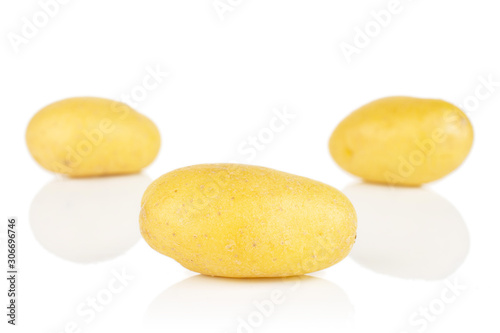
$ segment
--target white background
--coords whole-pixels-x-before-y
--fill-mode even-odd
[[[16,49],[11,42],[13,34],[21,35],[23,26],[42,10],[38,1],[2,1],[0,6],[1,176],[1,234],[5,233],[7,215],[19,217],[19,325],[7,331],[61,333],[75,321],[79,332],[272,332],[492,332],[500,330],[498,318],[500,296],[498,258],[500,252],[498,198],[500,86],[493,87],[479,102],[475,91],[488,92],[481,78],[500,82],[499,9],[496,1],[401,0],[399,12],[348,62],[341,49],[342,42],[353,44],[357,28],[373,27],[371,12],[388,8],[389,1],[348,1],[232,0],[232,10],[220,18],[211,1],[97,0],[73,0],[61,6],[48,22]],[[337,265],[296,282],[276,280],[244,281],[200,277],[149,248],[137,231],[137,205],[146,184],[168,171],[188,165],[231,160],[261,165],[319,180],[348,193],[359,212],[359,237],[352,255]],[[329,157],[327,140],[338,122],[356,108],[375,99],[392,95],[440,98],[463,106],[473,124],[476,135],[473,150],[463,165],[448,177],[417,190],[393,190],[356,184],[360,181],[342,171]],[[151,68],[170,74],[135,107],[156,122],[162,134],[162,148],[156,161],[139,176],[83,181],[68,181],[42,170],[30,157],[23,138],[28,121],[41,107],[66,97],[93,96],[117,99],[139,87]],[[286,108],[297,116],[251,159],[237,148],[268,126],[275,109]],[[106,300],[108,284],[118,287],[113,274],[124,270],[132,278],[95,316],[78,314],[91,296]],[[254,302],[268,304],[272,289],[286,292],[285,300],[270,312],[258,310]],[[6,326],[6,280],[1,278],[2,332]],[[4,234],[1,259],[5,270],[6,251]],[[432,307],[426,320],[418,313]],[[243,328],[240,319],[248,322],[254,325]],[[449,284],[458,284],[460,289],[452,291]]]

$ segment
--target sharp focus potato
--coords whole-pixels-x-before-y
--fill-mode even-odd
[[[388,184],[416,186],[442,178],[457,168],[464,160],[470,151],[473,140],[473,129],[466,115],[456,106],[441,100],[404,97],[390,97],[377,100],[362,107],[352,113],[339,124],[330,138],[329,147],[333,159],[345,170],[368,181]]]
[[[141,235],[153,249],[176,260],[185,267],[193,271],[212,276],[243,278],[295,276],[324,269],[340,261],[348,255],[356,238],[356,214],[349,200],[339,191],[320,182],[274,170],[261,167],[233,164],[209,164],[187,167],[167,173],[152,183],[143,195],[140,222]]]
[[[26,139],[29,150],[36,161],[47,170],[73,177],[80,177],[135,173],[147,166],[155,159],[160,147],[160,134],[154,123],[125,104],[102,98],[83,97],[66,99],[52,104],[42,109],[31,119],[26,132]]]

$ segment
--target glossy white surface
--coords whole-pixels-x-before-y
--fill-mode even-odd
[[[210,1],[182,1],[90,0],[69,2],[15,54],[7,37],[0,42],[1,140],[2,144],[0,209],[2,218],[0,259],[3,272],[6,264],[5,227],[7,215],[19,217],[19,327],[8,326],[2,309],[1,332],[245,332],[500,332],[499,202],[500,85],[500,57],[498,5],[492,0],[462,1],[401,1],[403,10],[348,64],[340,49],[341,42],[353,41],[356,27],[363,27],[373,19],[369,12],[387,8],[389,1],[243,1],[221,22]],[[185,165],[231,161],[261,165],[322,181],[344,191],[351,198],[359,214],[359,234],[353,253],[338,265],[304,278],[269,280],[230,280],[199,276],[149,248],[138,233],[137,218],[141,194],[151,179]],[[341,170],[328,155],[327,141],[336,124],[352,110],[377,98],[393,94],[441,98],[457,104],[478,102],[465,107],[476,132],[473,150],[463,165],[448,177],[419,189],[393,189],[364,184]],[[33,160],[25,147],[24,134],[29,119],[43,106],[69,96],[96,96],[119,99],[138,92],[154,70],[169,72],[133,106],[156,122],[162,134],[162,148],[156,161],[140,175],[72,181],[43,171]],[[29,17],[41,9],[36,1],[5,1],[0,4],[1,36],[21,31],[24,16]],[[6,279],[0,279],[0,304],[6,303]],[[289,118],[276,118],[288,109]],[[267,129],[273,127],[271,140]],[[485,85],[485,77],[494,81]]]

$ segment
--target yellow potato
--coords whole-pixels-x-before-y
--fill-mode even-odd
[[[340,123],[334,131],[329,142],[330,153],[335,161],[345,170],[352,174],[371,182],[399,185],[416,186],[442,178],[457,168],[464,160],[470,151],[473,140],[473,130],[470,122],[464,113],[454,105],[441,100],[404,97],[390,97],[377,100],[366,105],[353,112]]]
[[[101,98],[83,97],[66,99],[52,104],[42,109],[31,119],[26,132],[26,140],[30,153],[39,164],[47,170],[73,177],[80,177],[135,173],[147,166],[155,159],[160,147],[160,134],[154,123],[150,120],[123,103]]]
[[[262,167],[234,164],[208,164],[187,167],[167,173],[152,183],[143,195],[140,222],[141,234],[150,246],[157,251],[174,259],[190,270],[212,276],[243,278],[295,276],[324,269],[340,261],[348,255],[356,238],[356,214],[349,200],[339,191],[325,184],[309,179]]]

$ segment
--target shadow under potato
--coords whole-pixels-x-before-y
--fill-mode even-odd
[[[150,304],[144,319],[145,326],[153,332],[215,332],[219,333],[232,332],[295,332],[320,331],[327,327],[334,329],[349,327],[355,310],[345,292],[334,284],[324,279],[305,275],[300,277],[278,278],[248,279],[214,278],[201,275],[196,275],[173,285],[162,293]]]
[[[140,174],[135,175],[78,179],[62,178],[51,181],[41,189],[32,202],[30,210],[30,225],[36,239],[45,249],[59,257],[73,262],[84,263],[96,262],[111,259],[120,255],[137,243],[140,238],[138,219],[142,195],[151,181],[150,177]]]
[[[460,214],[452,204],[442,197],[428,189],[417,188],[390,187],[363,183],[347,186],[343,191],[353,204],[358,216],[358,238],[349,257],[355,261],[365,267],[377,272],[402,278],[431,280],[444,279],[451,275],[462,265],[469,251],[469,234],[465,223]]]

